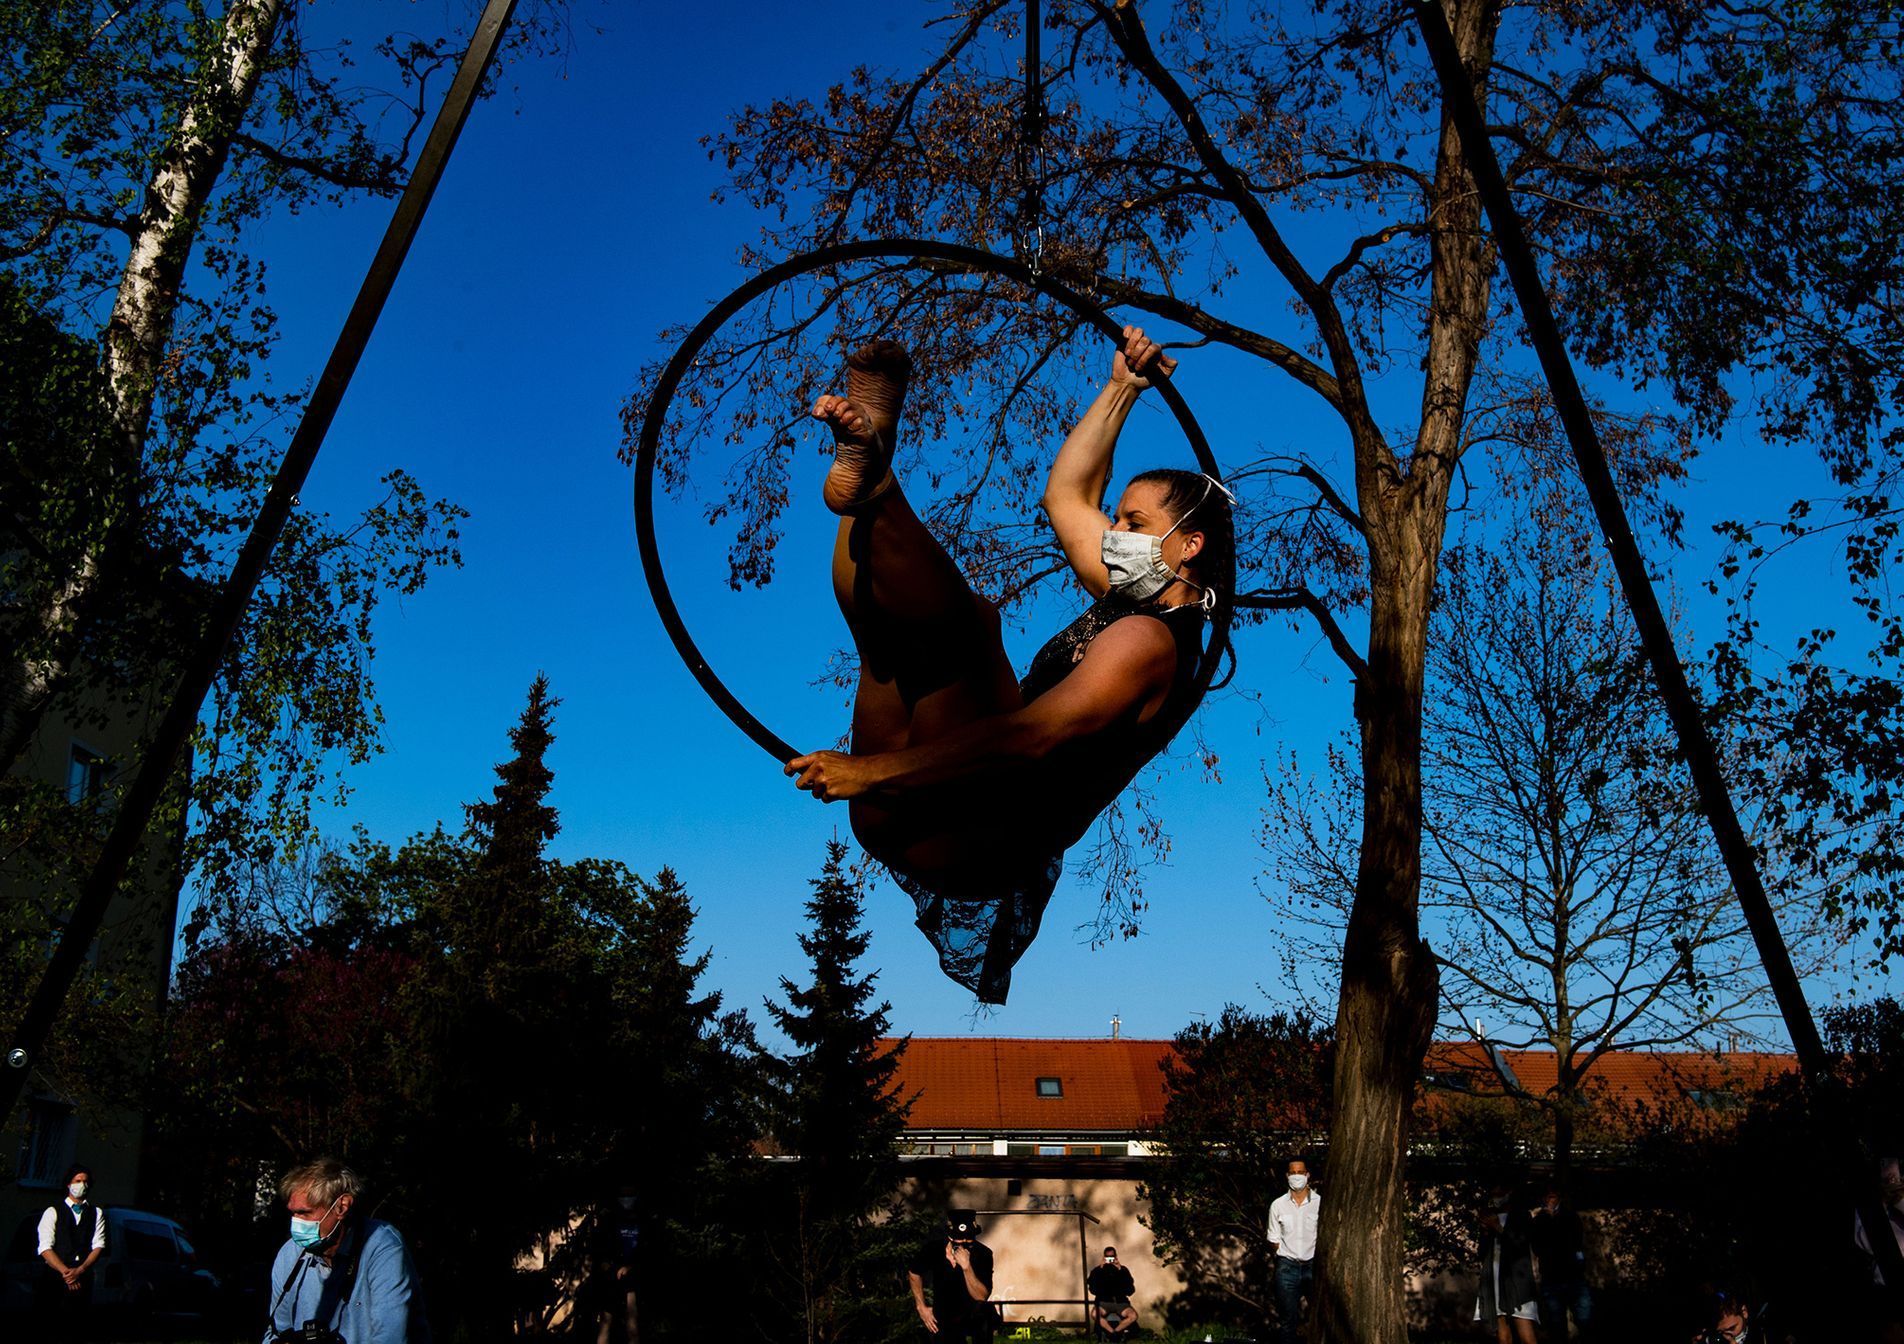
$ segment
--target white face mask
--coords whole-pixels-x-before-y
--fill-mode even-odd
[[[1106,530],[1101,541],[1101,558],[1108,572],[1111,592],[1135,601],[1143,601],[1155,596],[1176,581],[1190,582],[1171,568],[1163,559],[1163,541],[1173,534],[1209,497],[1211,491],[1222,487],[1207,476],[1204,496],[1158,537],[1136,532]],[[1202,604],[1206,611],[1214,605],[1215,593],[1198,585],[1203,593]]]
[[[1292,1191],[1300,1191],[1306,1188],[1308,1183],[1308,1174],[1289,1174],[1287,1180],[1289,1187]]]
[[[1113,592],[1136,601],[1146,600],[1161,592],[1179,577],[1163,560],[1162,536],[1107,530],[1102,536],[1101,557],[1109,575],[1110,587]]]
[[[83,1200],[89,1191],[89,1183],[82,1181],[75,1181],[68,1186],[69,1195],[76,1201]]]

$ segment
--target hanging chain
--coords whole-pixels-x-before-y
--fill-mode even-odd
[[[1034,279],[1042,272],[1044,244],[1044,191],[1046,168],[1043,135],[1045,116],[1042,75],[1040,0],[1026,0],[1025,100],[1021,117],[1017,164],[1022,188],[1017,244],[1026,257]]]

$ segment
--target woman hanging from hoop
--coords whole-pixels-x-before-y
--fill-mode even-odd
[[[1042,501],[1070,567],[1095,603],[1039,651],[1021,682],[1005,656],[996,609],[977,595],[907,502],[892,469],[893,445],[912,361],[902,346],[874,341],[849,356],[846,396],[821,396],[810,412],[834,431],[835,457],[822,489],[824,501],[841,518],[831,562],[835,591],[861,660],[849,753],[819,751],[792,759],[785,772],[824,802],[847,800],[854,835],[916,901],[919,926],[936,947],[944,971],[988,1003],[1004,1003],[1012,967],[1032,941],[1062,868],[1062,856],[1184,722],[1193,706],[1204,614],[1233,583],[1234,545],[1229,493],[1210,477],[1191,471],[1153,469],[1130,480],[1110,521],[1100,512],[1120,431],[1152,375],[1169,376],[1177,363],[1137,328],[1127,326],[1106,385],[1061,445]]]

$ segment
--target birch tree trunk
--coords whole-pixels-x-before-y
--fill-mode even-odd
[[[141,212],[129,228],[130,252],[103,337],[102,364],[107,376],[107,489],[100,503],[99,544],[80,558],[48,599],[38,622],[40,634],[26,656],[11,667],[0,735],[0,770],[10,769],[31,742],[52,699],[70,678],[87,620],[136,543],[139,477],[183,280],[205,208],[226,166],[235,137],[244,123],[282,17],[282,0],[233,0],[224,17],[219,45],[204,65],[194,93],[148,180]]]

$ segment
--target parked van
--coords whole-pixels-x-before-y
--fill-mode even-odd
[[[93,1268],[92,1308],[131,1316],[208,1315],[217,1310],[223,1287],[217,1277],[198,1263],[197,1254],[184,1229],[169,1217],[144,1211],[107,1206],[107,1252]],[[0,1310],[9,1315],[31,1311],[39,1276],[50,1272],[36,1253],[39,1213],[21,1221],[0,1264]]]

